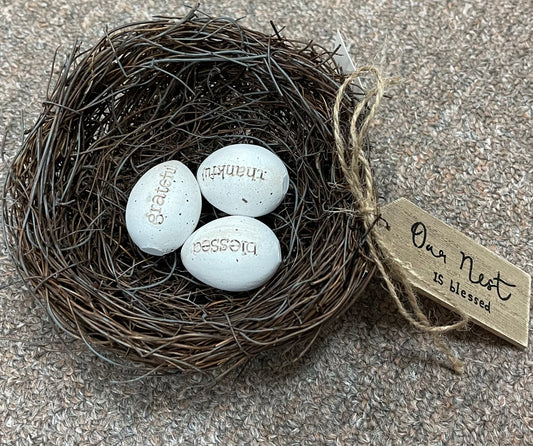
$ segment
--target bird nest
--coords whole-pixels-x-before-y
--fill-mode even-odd
[[[275,29],[270,35],[245,28],[235,20],[212,18],[193,11],[183,19],[165,18],[124,26],[109,32],[92,49],[81,51],[78,46],[67,60],[37,122],[27,134],[21,150],[12,162],[4,190],[4,231],[14,260],[25,282],[58,325],[81,340],[102,358],[156,372],[229,370],[268,349],[284,347],[296,357],[312,344],[325,325],[346,311],[359,296],[375,270],[365,243],[366,229],[358,214],[359,208],[339,164],[332,122],[333,105],[344,78],[333,60],[334,53],[312,43],[289,40]],[[227,293],[199,283],[183,268],[178,251],[159,258],[143,253],[131,242],[125,227],[125,208],[130,190],[143,173],[160,162],[177,159],[194,171],[207,156],[218,148],[234,143],[251,143],[268,147],[285,162],[291,179],[288,194],[278,210],[260,219],[274,231],[281,243],[283,261],[278,271],[264,286],[249,292]],[[340,103],[341,134],[347,138],[350,118],[362,92],[347,88]],[[222,215],[204,201],[199,225]]]

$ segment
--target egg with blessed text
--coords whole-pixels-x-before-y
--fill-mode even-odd
[[[188,167],[176,160],[172,160],[154,166],[143,175],[134,186],[129,196],[126,208],[126,227],[133,242],[145,253],[161,256],[178,249],[193,232],[197,226],[201,212],[202,200],[201,193],[195,177]]]
[[[228,214],[256,217],[268,214],[278,207],[287,193],[289,185],[289,177],[287,169],[282,160],[275,154],[269,150],[260,146],[251,144],[234,144],[222,148],[210,154],[200,165],[197,172],[197,178],[202,194],[211,205]]]
[[[233,292],[252,290],[264,284],[275,274],[281,262],[281,251],[279,241],[274,233],[268,226],[256,219],[244,216],[229,216],[214,220],[196,230],[187,240],[181,248],[181,255],[182,263],[189,273],[201,282],[221,290]]]

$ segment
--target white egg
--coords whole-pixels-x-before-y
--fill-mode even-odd
[[[273,231],[263,223],[253,218],[242,216],[229,216],[214,220],[195,231],[187,240],[181,248],[181,257],[183,264],[190,274],[202,282],[219,289],[232,292],[250,290],[260,286],[273,276],[281,262],[281,254],[280,243]]]
[[[222,148],[209,155],[200,165],[197,172],[197,179],[203,196],[215,207],[231,215],[240,215],[256,217],[270,213],[281,203],[287,192],[289,184],[289,175],[286,167],[279,157],[267,149],[256,145],[248,144],[234,144]]]
[[[202,199],[200,190],[193,173],[182,163],[176,160],[172,160],[157,165],[146,172],[134,186],[129,196],[126,209],[126,226],[129,234],[134,243],[143,251],[149,254],[161,256],[178,249],[193,232],[197,226],[201,211]]]

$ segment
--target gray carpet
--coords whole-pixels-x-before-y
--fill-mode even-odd
[[[429,337],[415,331],[402,318],[376,280],[356,305],[296,364],[285,368],[277,355],[265,354],[240,373],[211,388],[190,388],[197,378],[164,377],[128,382],[129,377],[98,359],[81,344],[58,332],[18,281],[3,247],[0,263],[0,445],[318,445],[533,445],[533,364],[530,350],[517,349],[475,325],[449,336],[450,343],[467,366],[463,376],[451,373]],[[532,160],[533,68],[533,4],[530,0],[482,1],[391,1],[293,0],[285,2],[227,0],[203,2],[202,9],[218,16],[244,17],[244,25],[268,32],[270,20],[285,28],[285,35],[332,45],[335,29],[341,29],[357,64],[376,63],[388,74],[402,75],[404,82],[391,90],[372,130],[374,176],[385,202],[404,196],[531,274],[533,270],[533,164]],[[61,61],[79,38],[87,48],[102,36],[105,28],[158,15],[181,15],[186,11],[180,2],[159,0],[0,0],[0,137],[6,135],[4,168],[20,146],[22,129],[33,125],[45,94],[55,50]],[[427,312],[444,317],[437,305],[426,303]]]

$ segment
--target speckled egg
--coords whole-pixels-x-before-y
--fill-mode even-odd
[[[222,148],[209,155],[200,165],[197,172],[197,179],[202,193],[206,200],[215,207],[228,214],[256,217],[270,213],[279,206],[288,191],[289,183],[289,177],[287,169],[282,160],[275,154],[269,150],[258,145],[246,144],[234,144]]]
[[[187,166],[176,160],[171,160],[157,165],[146,172],[134,186],[129,196],[126,209],[126,227],[133,242],[143,251],[149,254],[161,256],[178,249],[193,232],[198,224],[202,205],[202,199],[200,190],[194,175]]]
[[[203,283],[222,290],[235,292],[250,290],[261,286],[275,274],[281,262],[281,251],[279,241],[274,233],[268,226],[256,219],[244,216],[229,216],[214,220],[196,230],[187,240],[181,248],[181,258],[184,266],[190,274]]]

